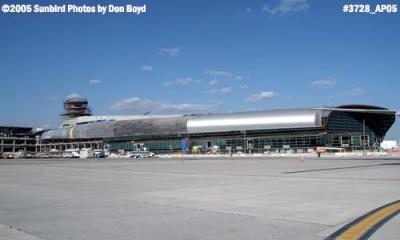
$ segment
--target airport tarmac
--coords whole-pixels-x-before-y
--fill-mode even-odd
[[[355,159],[275,158],[257,158],[189,159],[181,158],[143,160],[125,159],[13,159],[0,159],[0,239],[23,240],[44,239],[48,240],[59,239],[168,239],[172,240],[193,239],[324,239],[354,220],[375,209],[400,199],[400,159]],[[371,239],[398,239],[400,219],[398,215],[390,219],[375,232],[371,233]],[[377,212],[377,218],[390,211],[395,212],[399,204],[384,212]],[[372,223],[374,219],[369,218],[367,222]]]

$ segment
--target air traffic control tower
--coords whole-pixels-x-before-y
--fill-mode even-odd
[[[90,116],[92,115],[91,110],[88,106],[88,101],[86,98],[78,97],[72,97],[74,98],[69,98],[65,100],[63,104],[64,106],[65,112],[60,115],[64,116],[66,119],[84,116]]]

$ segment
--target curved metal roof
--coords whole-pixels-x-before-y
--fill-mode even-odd
[[[69,138],[68,133],[68,129],[64,128],[65,129],[59,128],[61,129],[54,129],[43,132],[43,135],[42,133],[41,138],[46,140],[55,139],[67,139]]]
[[[183,115],[113,115],[109,116],[105,115],[106,116],[82,116],[66,119],[62,122],[60,127],[72,127],[76,125],[82,124],[99,122],[104,121],[118,121],[133,120],[137,120],[153,118],[159,118],[178,117]]]
[[[310,128],[323,128],[321,118],[325,118],[330,116],[332,112],[347,112],[356,118],[361,114],[372,114],[374,119],[371,123],[378,134],[383,135],[394,122],[395,112],[380,107],[359,105],[344,105],[333,108],[319,108],[297,109],[272,110],[202,115],[177,116],[163,117],[127,118],[123,120],[92,122],[84,124],[77,124],[70,128],[63,128],[47,131],[42,134],[43,139],[63,139],[72,138],[76,139],[133,136],[166,135],[173,135],[190,133],[207,133],[256,130],[283,129]]]
[[[321,126],[320,117],[322,114],[322,110],[308,109],[288,109],[284,110],[272,110],[248,112],[230,113],[210,115],[203,115],[190,117],[187,124],[188,132],[189,133],[219,132],[230,131],[251,130],[293,128],[319,127]]]
[[[365,110],[372,109],[383,110],[387,110],[389,109],[377,106],[362,104],[347,104],[345,105],[341,105],[336,107],[336,108],[345,109],[367,109]]]
[[[313,109],[324,110],[335,111],[350,112],[369,113],[387,114],[391,115],[396,114],[396,111],[381,107],[369,105],[353,104],[349,105],[343,105],[335,107],[327,107],[315,108]]]

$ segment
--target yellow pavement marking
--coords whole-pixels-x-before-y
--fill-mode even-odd
[[[398,202],[391,205],[389,205],[368,216],[359,222],[355,224],[348,229],[337,237],[335,238],[338,240],[356,240],[363,236],[367,231],[380,222],[391,215],[400,210],[400,202]]]

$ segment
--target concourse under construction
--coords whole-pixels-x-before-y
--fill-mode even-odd
[[[344,149],[348,151],[359,150],[377,150],[388,131],[395,121],[396,112],[385,108],[376,106],[351,104],[334,107],[326,107],[270,110],[227,113],[180,115],[147,115],[93,116],[87,99],[80,97],[74,97],[64,101],[64,120],[59,128],[46,130],[38,135],[36,151],[49,151],[53,149],[64,151],[70,148],[87,148],[102,149],[111,152],[141,150],[151,151],[157,153],[192,152],[206,153],[216,149],[220,152],[260,153],[271,152],[313,152],[319,147]]]

